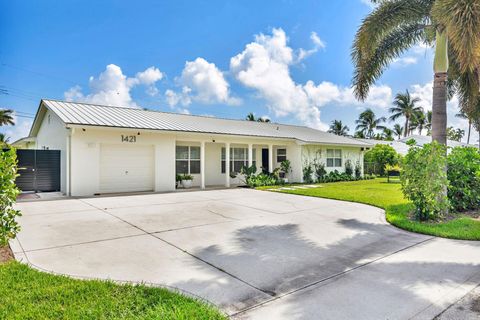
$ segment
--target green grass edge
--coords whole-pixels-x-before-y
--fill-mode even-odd
[[[373,206],[384,210],[386,219],[390,224],[401,229],[411,232],[455,240],[469,240],[476,241],[480,240],[480,222],[461,214],[456,218],[446,222],[435,223],[433,222],[424,222],[414,221],[409,218],[409,214],[413,209],[413,205],[402,197],[396,203],[388,204],[381,204],[368,198],[352,197],[353,190],[350,188],[348,194],[339,193],[336,197],[330,194],[320,194],[322,189],[331,186],[336,186],[347,185],[351,187],[357,183],[365,185],[377,183],[383,183],[387,184],[386,179],[380,178],[373,180],[368,180],[348,182],[321,183],[316,185],[324,186],[321,190],[315,189],[283,190],[271,192],[278,192],[337,200],[351,202],[360,203]],[[256,190],[260,190],[277,189],[282,186],[275,186],[273,187],[260,187]],[[313,194],[313,190],[320,191],[319,193]],[[395,183],[390,183],[390,185],[395,185]]]

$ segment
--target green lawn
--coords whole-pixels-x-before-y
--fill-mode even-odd
[[[320,188],[289,190],[281,190],[286,193],[342,200],[363,203],[379,207],[385,209],[387,221],[400,228],[414,232],[454,239],[480,240],[480,221],[459,214],[458,218],[446,222],[438,223],[425,223],[414,221],[409,217],[409,213],[413,209],[411,204],[403,196],[399,183],[387,183],[386,179],[376,179],[351,182],[342,182],[322,184]],[[269,189],[273,187],[262,187],[261,189]]]
[[[0,319],[163,319],[228,319],[212,306],[165,289],[148,287],[141,285],[120,285],[105,281],[86,281],[48,274],[34,270],[23,264],[13,261],[0,265]]]

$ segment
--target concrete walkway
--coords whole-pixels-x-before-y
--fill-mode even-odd
[[[364,205],[324,199],[243,189],[209,191],[28,202],[18,204],[24,215],[20,220],[23,230],[12,244],[16,258],[43,270],[80,277],[142,282],[171,287],[203,298],[217,305],[234,318],[245,319],[432,319],[480,284],[480,242],[455,241],[408,233],[394,228],[385,222],[383,210]]]

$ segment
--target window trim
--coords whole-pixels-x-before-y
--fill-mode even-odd
[[[201,166],[200,164],[199,172],[197,173],[191,173],[191,162],[194,161],[199,161],[200,163],[201,164],[201,147],[199,146],[189,145],[187,146],[183,145],[176,145],[175,160],[175,173],[180,175],[185,174],[193,175],[194,174],[201,174]],[[188,153],[187,151],[188,157],[185,159],[178,159],[177,156],[177,148],[179,147],[188,148]],[[177,170],[177,162],[179,161],[183,161],[187,162],[187,173],[178,173]],[[191,149],[193,148],[199,148],[200,150],[198,159],[196,158],[192,158],[191,155]]]
[[[342,149],[327,149],[326,156],[326,167],[331,168],[341,168],[343,165],[343,154]],[[340,160],[340,164],[338,167],[336,164],[336,160]],[[329,151],[332,151],[333,154],[334,155],[329,157]],[[332,165],[329,165],[329,160],[332,160]],[[337,155],[337,150],[339,153],[338,157]]]
[[[278,148],[280,149],[276,149],[276,157],[277,163],[280,163],[286,160],[287,160],[287,149],[285,148]],[[278,158],[281,157],[285,159],[281,160]],[[279,154],[279,150],[280,152],[282,149],[282,154]],[[283,153],[284,150],[284,155]]]
[[[240,147],[230,147],[230,173],[234,173],[234,165],[235,161],[243,161],[243,166],[248,166],[248,148]],[[226,148],[222,146],[221,151],[221,174],[225,174],[226,172]],[[235,159],[235,149],[243,149],[244,151],[244,159]],[[256,150],[254,147],[252,150],[252,164],[256,166]]]

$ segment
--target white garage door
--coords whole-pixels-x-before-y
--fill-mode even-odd
[[[151,191],[154,189],[154,157],[153,146],[123,145],[116,145],[102,144],[100,152],[100,193]]]

